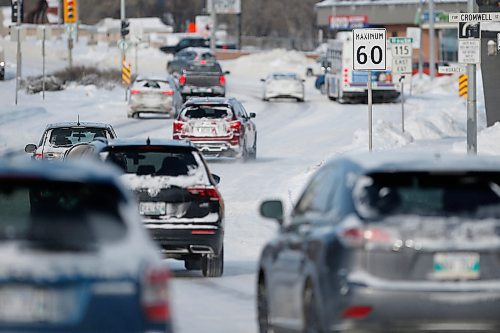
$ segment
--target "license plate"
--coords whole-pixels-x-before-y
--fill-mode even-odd
[[[212,89],[210,88],[198,88],[194,90],[195,92],[202,93],[211,93],[212,91]]]
[[[155,215],[165,215],[166,213],[166,203],[164,202],[141,202],[139,205],[139,210],[141,215],[150,215],[148,216]]]
[[[0,322],[26,323],[44,321],[53,321],[57,320],[58,303],[57,292],[21,286],[19,287],[11,287],[0,289]]]
[[[478,279],[480,276],[480,255],[477,253],[438,253],[434,255],[434,278],[446,280],[449,279]]]
[[[209,135],[214,134],[215,130],[213,127],[196,127],[196,131],[195,129],[196,134],[201,135]]]

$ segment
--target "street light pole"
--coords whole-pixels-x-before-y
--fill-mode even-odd
[[[15,102],[16,106],[18,103],[18,92],[20,84],[22,62],[21,45],[21,20],[22,11],[21,13],[22,2],[25,0],[17,0],[17,20],[16,24],[17,32],[16,30],[17,44],[16,75]]]
[[[467,150],[468,154],[477,154],[477,112],[476,89],[476,64],[467,64],[468,89],[467,96]],[[474,12],[474,0],[468,0],[468,6],[467,8],[470,13]]]
[[[435,15],[434,0],[429,0],[429,53],[430,51],[429,58],[429,73],[432,81],[435,77],[435,25],[434,27],[435,19]]]

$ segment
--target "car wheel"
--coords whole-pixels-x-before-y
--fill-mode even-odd
[[[309,283],[304,290],[303,299],[303,332],[306,333],[320,333],[321,329],[319,325],[319,319],[317,313],[316,304],[316,300],[313,288]]]
[[[304,100],[303,98],[297,98],[297,102],[301,103],[305,101]]]
[[[249,154],[249,159],[255,160],[257,157],[257,135],[256,133],[255,138],[254,144],[250,153]]]
[[[207,255],[203,256],[201,262],[201,266],[202,272],[204,277],[219,277],[223,275],[224,261],[224,251],[223,248],[218,256],[212,255]]]
[[[264,280],[260,280],[258,284],[257,297],[257,309],[259,333],[271,333],[272,331],[270,327],[269,320],[269,316],[268,299],[266,286]]]
[[[184,265],[186,270],[190,271],[197,270],[201,270],[202,265],[202,261],[201,258],[189,258],[184,260]]]
[[[308,70],[307,68],[306,75],[306,76],[310,77],[313,76],[313,70],[309,68]]]

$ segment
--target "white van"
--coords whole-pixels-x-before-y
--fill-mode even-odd
[[[325,80],[327,95],[331,100],[335,100],[341,103],[357,101],[361,102],[367,100],[367,92],[368,72],[362,71],[353,71],[352,58],[353,54],[352,37],[352,32],[341,32],[337,34],[337,39],[329,40],[327,54],[327,58],[331,64],[331,71],[325,75]],[[392,63],[391,49],[387,49],[387,59],[388,69],[385,71],[372,71],[372,79],[373,101],[391,101],[399,97],[399,89],[393,82],[393,76],[390,67]]]

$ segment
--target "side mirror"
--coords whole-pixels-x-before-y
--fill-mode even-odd
[[[26,153],[30,153],[31,154],[35,152],[37,148],[38,147],[34,144],[27,144],[24,149]]]
[[[220,176],[216,175],[217,174],[213,174],[211,175],[214,180],[216,183],[217,184],[219,184],[221,179]]]
[[[231,72],[229,71],[224,71],[224,74],[227,75],[231,74]]]
[[[261,203],[260,210],[260,214],[264,217],[272,219],[276,219],[280,225],[283,223],[283,205],[281,201],[279,200],[268,200],[270,201],[265,201]]]
[[[265,82],[266,80],[262,78],[260,80],[261,82]]]
[[[252,118],[256,118],[256,113],[253,113],[253,112],[249,114],[249,117]]]

